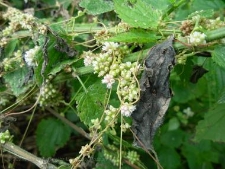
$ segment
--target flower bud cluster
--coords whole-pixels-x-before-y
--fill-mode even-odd
[[[3,29],[1,33],[2,37],[1,42],[1,47],[3,43],[2,43],[4,36],[9,36],[15,32],[16,31],[23,29],[27,29],[32,32],[37,31],[41,34],[46,34],[47,32],[47,28],[46,26],[42,24],[37,22],[36,18],[32,15],[27,13],[23,13],[15,8],[9,7],[5,13],[3,15],[3,19],[8,20],[9,20],[8,26]]]
[[[123,22],[120,22],[117,27],[120,31],[120,29],[123,31],[127,31],[131,28],[130,27],[127,23]]]
[[[14,57],[9,58],[5,58],[2,63],[3,67],[5,71],[10,71],[18,67],[19,64],[21,68],[23,66],[22,59],[22,54],[21,50],[16,50],[18,51],[14,52]]]
[[[183,35],[187,37],[188,43],[194,46],[203,45],[201,44],[206,44],[206,39],[205,41],[206,35],[203,33],[202,32],[204,31],[216,29],[224,26],[225,24],[225,22],[220,19],[222,18],[219,17],[215,19],[210,19],[203,16],[205,16],[204,13],[205,11],[201,10],[203,11],[197,11],[193,13],[188,17],[191,19],[183,21],[181,24],[180,29]]]
[[[127,63],[122,63],[120,66],[121,73],[120,76],[119,91],[117,91],[117,93],[124,102],[132,102],[137,100],[138,98],[139,92],[140,90],[138,86],[137,85],[137,81],[135,76],[138,72],[139,66],[137,66],[137,62],[132,63],[130,62],[125,62]]]
[[[133,111],[135,110],[135,106],[131,105],[139,98],[139,92],[140,90],[138,86],[138,82],[136,78],[136,74],[138,73],[139,69],[137,62],[132,63],[130,62],[122,63],[122,58],[125,54],[129,52],[128,46],[121,46],[117,43],[111,42],[105,42],[102,48],[102,52],[99,54],[94,54],[90,51],[83,53],[85,67],[86,66],[92,65],[94,69],[94,73],[97,73],[99,77],[104,76],[101,83],[106,84],[107,88],[111,89],[114,83],[118,80],[119,82],[117,93],[120,99],[121,103],[124,103],[120,109],[123,116],[130,116]],[[108,108],[110,109],[105,111],[106,116],[105,120],[110,122],[114,119],[116,115],[115,115],[118,110],[112,107]]]
[[[101,126],[98,118],[94,119],[92,119],[91,122],[93,125],[92,124],[91,128],[97,130],[101,129]]]
[[[183,55],[178,55],[177,54],[176,59],[177,64],[184,64],[182,65],[186,64],[187,56]]]
[[[113,145],[108,145],[106,150],[105,148],[103,154],[105,158],[111,161],[115,166],[119,166],[120,161],[119,154],[119,150]]]
[[[117,108],[115,108],[111,105],[110,105],[108,110],[107,108],[104,112],[106,116],[105,115],[105,120],[110,127],[114,127],[115,123],[117,122],[116,119],[118,112],[119,109]]]
[[[103,53],[102,55],[102,53],[97,57],[96,57],[92,64],[93,65],[95,73],[98,73],[99,78],[101,76],[103,76],[109,71],[110,67],[111,64],[113,60],[112,55],[111,57],[109,53]]]
[[[217,19],[211,19],[207,20],[206,24],[206,28],[209,30],[211,30],[219,28],[224,26],[225,24],[225,22],[220,19],[220,17],[215,18]]]
[[[36,66],[35,57],[40,48],[39,46],[35,46],[34,48],[30,49],[27,51],[26,52],[24,56],[24,59],[27,65],[30,66]]]
[[[192,33],[191,33],[189,37],[189,43],[195,46],[203,44],[206,44],[206,40],[205,39],[206,35],[203,33],[196,31]]]
[[[40,106],[45,106],[58,104],[59,98],[59,93],[58,95],[57,91],[53,85],[54,84],[51,84],[49,79],[46,79],[45,85],[44,83],[40,89],[40,100],[39,102]]]
[[[127,123],[123,123],[122,122],[121,127],[122,132],[126,132],[128,128],[129,129],[131,126]]]
[[[90,158],[90,156],[94,151],[94,150],[90,145],[86,144],[84,147],[83,145],[79,153],[79,154],[83,154],[81,155],[86,156]]]
[[[180,27],[180,29],[184,35],[189,35],[192,31],[194,27],[194,24],[192,20],[187,20],[183,21]]]
[[[1,132],[0,135],[0,143],[3,144],[7,141],[10,141],[12,137],[9,132],[9,130],[4,131],[6,132]]]
[[[2,48],[8,43],[8,39],[4,37],[3,36],[0,40],[0,47],[2,47]]]
[[[107,40],[110,36],[110,32],[107,30],[100,30],[102,31],[98,31],[95,35],[94,37],[98,44],[101,40],[102,41]]]
[[[139,154],[138,156],[137,152],[133,151],[128,151],[126,158],[133,164],[138,161],[139,161]]]

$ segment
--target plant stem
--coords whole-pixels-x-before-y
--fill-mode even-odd
[[[206,35],[206,41],[209,42],[215,40],[221,39],[225,37],[225,27],[221,27],[223,28],[220,28],[213,30],[210,31],[205,33]]]
[[[45,108],[51,113],[62,121],[76,131],[88,139],[91,140],[91,139],[88,133],[87,133],[81,128],[77,126],[65,118],[61,116],[51,108],[49,107]]]
[[[34,164],[40,168],[53,169],[57,169],[57,167],[52,164],[47,161],[49,160],[45,160],[34,155],[30,153],[16,145],[10,142],[6,142],[8,143],[1,144],[2,149],[22,159],[24,159]]]
[[[225,27],[223,27],[218,29],[209,31],[205,33],[206,35],[206,41],[209,42],[213,41],[214,40],[225,38]],[[82,75],[90,73],[94,72],[93,71],[93,67],[91,66],[86,66],[88,67],[84,67],[76,68],[76,72],[78,75]],[[131,61],[136,61],[137,59],[137,57],[140,52],[135,52],[129,55],[123,59],[124,62]],[[187,48],[188,47],[179,42],[175,42],[174,44],[174,48],[177,50],[179,50]],[[139,59],[141,60],[145,58],[149,50],[150,49],[146,49],[142,51],[141,52],[143,52],[142,55],[140,55]],[[189,46],[188,48],[190,48]]]

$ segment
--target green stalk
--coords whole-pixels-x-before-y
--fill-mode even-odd
[[[220,39],[225,38],[225,27],[221,27],[223,28],[217,28],[219,29],[209,31],[205,33],[206,35],[206,41],[209,42]],[[94,72],[93,71],[93,67],[91,66],[86,66],[88,67],[84,67],[76,68],[76,71],[78,75],[82,75],[90,73]],[[139,56],[140,52],[140,51],[138,52],[136,52],[129,55],[122,60],[125,62],[130,61],[132,62],[137,60],[137,56]],[[190,46],[186,46],[180,42],[176,41],[174,44],[174,49],[178,51],[186,48],[190,49]],[[150,49],[146,49],[142,51],[141,51],[142,53],[139,58],[141,60],[145,58],[149,50]]]
[[[206,33],[206,41],[208,42],[212,42],[210,41],[221,39],[225,37],[225,27],[221,27],[223,28],[220,28],[206,32],[205,35]]]

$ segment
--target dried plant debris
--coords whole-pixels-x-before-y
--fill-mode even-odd
[[[75,56],[77,52],[72,48],[69,46],[68,45],[66,41],[58,36],[56,38],[56,45],[53,47],[60,52],[65,53],[70,57],[74,57]]]
[[[17,120],[16,119],[16,118],[10,116],[4,117],[6,116],[2,115],[0,117],[0,133],[4,132],[9,129],[11,123]]]
[[[170,102],[171,96],[171,91],[169,85],[169,81],[170,71],[175,63],[175,57],[176,53],[173,47],[173,42],[174,38],[172,35],[170,38],[162,43],[155,46],[151,49],[145,61],[145,69],[139,82],[140,83],[141,93],[140,99],[136,106],[136,110],[133,112],[132,117],[133,120],[132,129],[135,135],[134,138],[134,145],[142,147],[149,149],[153,149],[152,145],[154,136],[156,131],[163,122],[163,118],[168,108]]]
[[[55,49],[60,52],[65,53],[70,57],[74,57],[77,53],[77,51],[68,45],[68,43],[55,32],[49,29],[48,29],[51,34],[56,38],[56,44],[54,46]]]
[[[47,48],[48,50],[49,37],[46,36],[45,39],[45,41],[42,47],[43,57],[43,61],[42,65],[41,74],[43,77],[44,79],[44,74],[46,67],[48,63],[48,53]]]

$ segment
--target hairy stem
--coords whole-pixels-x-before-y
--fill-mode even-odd
[[[48,160],[45,160],[34,155],[30,153],[16,145],[10,142],[8,142],[4,144],[1,144],[1,148],[5,151],[9,152],[9,153],[14,155],[20,158],[28,161],[34,164],[40,168],[51,169],[56,169],[58,168],[54,165],[48,162]]]

